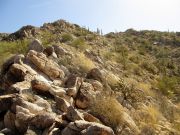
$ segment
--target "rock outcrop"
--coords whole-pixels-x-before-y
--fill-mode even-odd
[[[61,55],[65,55],[69,53],[64,49],[55,45],[51,47],[44,48],[39,40],[34,40],[29,46],[28,52],[25,56],[21,55],[17,55],[11,58],[3,65],[2,69],[1,78],[2,82],[1,87],[4,89],[4,93],[0,97],[0,112],[3,119],[0,129],[0,134],[22,134],[29,135],[33,134],[52,135],[60,134],[65,135],[73,135],[77,134],[88,135],[115,135],[112,129],[102,124],[99,119],[85,111],[79,109],[88,109],[90,101],[92,96],[94,96],[98,93],[103,91],[103,86],[101,83],[101,74],[99,74],[99,71],[94,70],[88,75],[90,79],[79,77],[70,73],[66,74],[60,65],[58,64],[49,57],[53,54],[55,56],[61,57]],[[98,72],[97,74],[94,72]]]

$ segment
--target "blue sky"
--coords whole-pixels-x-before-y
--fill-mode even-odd
[[[95,31],[97,27],[103,30],[104,33],[115,31],[123,31],[129,28],[133,28],[139,30],[149,29],[165,31],[169,30],[172,31],[180,31],[180,0],[0,0],[0,32],[13,32],[17,30],[23,26],[30,24],[30,25],[39,26],[46,22],[52,22],[59,19],[64,19],[70,22],[78,24],[81,26],[86,26]]]

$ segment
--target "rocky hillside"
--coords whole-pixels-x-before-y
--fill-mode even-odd
[[[17,135],[21,134],[30,135],[93,135],[180,135],[180,41],[180,34],[171,32],[145,31],[137,31],[130,29],[124,32],[115,33],[111,33],[104,35],[99,30],[92,32],[75,24],[69,23],[63,20],[45,24],[41,27],[27,26],[23,27],[15,33],[9,34],[1,34],[0,39],[1,76],[0,87],[0,134]]]

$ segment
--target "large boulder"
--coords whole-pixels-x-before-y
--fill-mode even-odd
[[[31,50],[27,55],[27,59],[31,61],[35,66],[47,75],[52,79],[59,78],[64,78],[64,73],[60,68],[58,64],[52,60],[47,58],[45,54],[36,52],[36,51]]]
[[[41,94],[50,94],[54,96],[60,96],[60,97],[66,94],[66,92],[65,88],[60,87],[49,83],[44,81],[38,80],[37,79],[32,81],[31,82],[32,90],[33,90]]]
[[[28,124],[30,120],[34,117],[34,114],[33,114],[27,109],[17,105],[16,108],[16,116],[15,123],[17,130],[21,133],[25,133],[28,127]]]
[[[62,46],[57,45],[53,45],[54,50],[58,57],[61,57],[68,54],[68,51],[61,47]]]
[[[92,122],[82,121],[84,120],[80,120],[73,122],[69,123],[69,124],[64,130],[63,128],[62,135],[80,135],[78,134],[87,135],[114,135],[114,134],[113,130],[109,127],[105,126],[104,125]]]
[[[69,106],[67,110],[67,112],[66,116],[68,120],[73,122],[77,120],[83,120],[83,116],[78,110],[71,106]]]
[[[55,99],[56,103],[57,110],[58,109],[63,112],[67,112],[67,109],[71,104],[68,102],[63,98],[61,97],[57,97],[56,95]]]
[[[58,86],[52,85],[51,84],[51,89],[50,87],[49,91],[53,96],[57,96],[61,97],[66,94],[66,89]]]
[[[92,98],[92,95],[93,97],[96,93],[94,90],[93,86],[89,83],[85,82],[82,83],[84,84],[82,84],[80,89],[76,97],[75,102],[76,106],[81,109],[85,109],[89,106],[91,98]]]
[[[44,108],[44,110],[46,110],[48,112],[52,112],[52,109],[50,103],[46,100],[39,96],[35,95],[34,97],[36,101],[33,103],[39,106]]]
[[[90,79],[99,80],[97,81],[103,82],[104,80],[103,74],[101,72],[98,68],[96,68],[92,69],[87,75],[87,78]]]
[[[40,93],[48,93],[50,88],[51,88],[50,84],[46,82],[39,80],[34,80],[32,81],[31,82],[32,90],[34,90]]]
[[[91,126],[90,126],[86,129],[82,131],[81,132],[82,135],[115,135],[112,129],[109,127],[99,124],[95,124]]]
[[[95,91],[102,91],[103,90],[103,86],[102,83],[96,80],[91,79],[87,79],[86,82],[90,83],[90,85],[91,83]]]
[[[83,117],[85,121],[92,122],[101,123],[99,119],[95,117],[91,114],[86,112],[83,112]]]
[[[35,127],[42,129],[44,129],[50,127],[55,121],[55,116],[56,118],[55,114],[52,113],[42,112],[38,114],[34,117],[32,119],[30,122],[30,124],[34,126]]]
[[[14,112],[16,112],[16,106],[20,106],[28,110],[29,110],[30,113],[35,114],[44,110],[45,108],[33,103],[26,101],[20,97],[19,97],[15,99],[13,105],[11,106],[11,110]]]
[[[68,93],[66,94],[73,97],[77,97],[76,96],[81,85],[83,81],[82,78],[77,77],[74,75],[70,75],[66,81],[65,83],[65,87],[68,88],[66,92]]]
[[[28,51],[33,50],[37,52],[43,52],[44,48],[42,44],[39,40],[36,39],[30,43],[28,49]]]
[[[21,81],[23,82],[18,82],[10,86],[8,90],[5,92],[10,94],[15,93],[24,93],[28,91],[31,87],[31,86],[30,82],[26,81]]]

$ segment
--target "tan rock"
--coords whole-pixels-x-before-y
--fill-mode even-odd
[[[64,55],[68,54],[68,51],[61,47],[62,46],[57,45],[53,45],[54,50],[58,57],[62,57]]]
[[[58,64],[52,60],[47,58],[45,54],[36,52],[32,50],[27,54],[27,59],[28,59],[35,65],[43,72],[51,78],[53,79],[58,78],[64,78],[64,73],[60,68]]]
[[[92,96],[95,95],[94,89],[92,85],[88,83],[84,82],[82,85],[80,90],[79,91],[75,101],[76,106],[81,109],[86,109],[88,107]]]
[[[100,81],[90,79],[86,81],[91,84],[92,84],[93,87],[95,91],[102,91],[103,90],[103,86],[102,83],[98,82]]]
[[[51,112],[52,112],[51,106],[49,102],[48,104],[48,101],[36,95],[34,97],[36,101],[33,103],[36,104],[41,107],[43,107],[46,111]]]
[[[100,120],[89,113],[85,112],[83,112],[83,117],[85,121],[92,122],[101,123]]]
[[[41,52],[45,49],[44,48],[42,44],[39,40],[36,39],[30,43],[29,46],[28,51],[33,50],[38,51],[36,52]]]
[[[62,110],[60,111],[66,112],[68,107],[70,106],[70,102],[69,104],[64,98],[58,97],[57,96],[55,97],[56,105],[57,109]]]
[[[61,97],[66,94],[65,88],[60,87],[53,85],[51,85],[51,89],[50,87],[49,91],[53,96],[57,96]]]
[[[30,120],[34,117],[34,114],[30,113],[31,112],[27,109],[17,105],[16,108],[16,116],[15,123],[17,130],[21,133],[25,133],[28,127],[28,124]]]
[[[99,124],[95,124],[82,131],[81,132],[82,135],[115,135],[112,129],[109,127]]]
[[[71,106],[69,106],[67,110],[67,114],[66,115],[67,119],[73,122],[77,120],[83,120],[83,116],[78,110]]]
[[[16,111],[16,109],[15,109],[17,105],[18,105],[28,110],[30,111],[28,112],[35,114],[39,112],[44,110],[46,108],[41,107],[36,104],[26,101],[25,101],[20,97],[16,98],[16,99],[13,104],[11,108],[13,108],[11,109]]]
[[[66,81],[65,83],[65,87],[68,88],[67,91],[67,93],[69,96],[76,97],[76,96],[81,85],[83,80],[81,78],[77,77],[74,75],[70,75]]]
[[[114,135],[114,134],[113,130],[109,127],[105,126],[104,125],[92,122],[88,122],[83,120],[79,120],[74,122],[69,123],[69,124],[64,130],[63,128],[62,135],[77,135],[81,134],[86,135]]]
[[[18,82],[12,85],[11,86],[7,92],[10,93],[23,93],[28,91],[31,87],[31,86],[30,82],[26,81],[21,81],[23,82]]]
[[[50,127],[55,121],[55,117],[57,117],[52,113],[42,112],[38,114],[31,120],[30,124],[38,128],[43,129]]]
[[[40,93],[48,93],[50,88],[51,88],[50,84],[46,82],[39,80],[34,80],[32,81],[31,82],[32,90],[34,90]]]
[[[87,78],[90,79],[99,80],[97,81],[103,82],[104,80],[103,76],[101,72],[98,68],[96,68],[92,69],[87,75]]]

